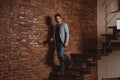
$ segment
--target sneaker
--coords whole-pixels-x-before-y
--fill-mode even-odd
[[[73,64],[72,60],[68,65],[67,68],[71,68]]]

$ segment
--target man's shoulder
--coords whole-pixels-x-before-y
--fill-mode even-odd
[[[67,25],[67,23],[65,22],[61,23],[64,25]]]
[[[66,24],[65,22],[61,24],[65,27],[69,26],[67,24],[67,23]]]

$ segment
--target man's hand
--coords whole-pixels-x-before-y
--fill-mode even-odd
[[[53,38],[52,39],[51,37],[50,42],[53,42]]]
[[[64,46],[67,47],[68,46],[68,42],[65,42]]]

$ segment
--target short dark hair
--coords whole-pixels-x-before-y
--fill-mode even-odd
[[[56,13],[55,15],[55,19],[58,15],[60,17],[62,16],[58,13]]]

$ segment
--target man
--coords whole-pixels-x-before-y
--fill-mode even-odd
[[[65,69],[65,64],[66,66],[65,62],[66,64],[67,62],[67,67],[71,67],[72,65],[71,59],[66,55],[64,53],[65,49],[68,45],[69,41],[69,29],[67,23],[62,22],[62,20],[61,15],[57,13],[55,16],[55,21],[57,22],[55,32],[55,41],[58,55],[58,57],[60,64],[60,72],[58,73],[64,73]]]

